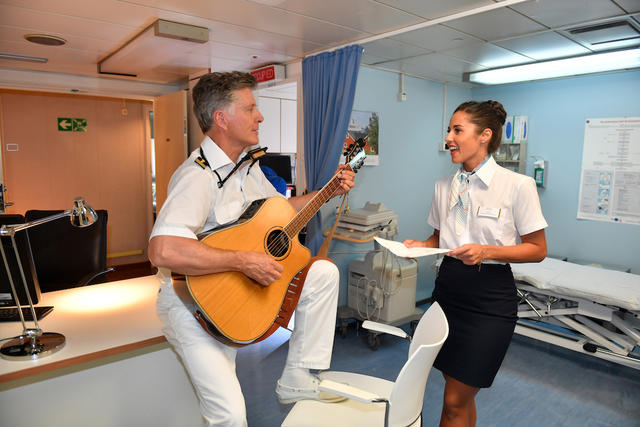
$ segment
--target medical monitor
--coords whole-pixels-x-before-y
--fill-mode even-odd
[[[15,233],[15,241],[17,248],[18,255],[21,261],[27,285],[32,301],[35,306],[39,301],[41,292],[38,281],[28,236],[28,230],[22,230]],[[20,270],[16,257],[11,237],[9,235],[0,237],[3,248],[7,258],[7,261],[19,299],[20,305],[29,305]],[[5,264],[0,255],[0,307],[5,307],[16,306]],[[0,226],[24,223],[24,216],[17,214],[0,214]]]

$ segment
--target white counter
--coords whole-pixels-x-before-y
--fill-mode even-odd
[[[40,305],[54,305],[54,311],[40,321],[40,328],[45,332],[57,332],[66,336],[66,344],[61,350],[36,360],[0,360],[0,424],[13,427],[42,425],[53,426],[181,426],[201,425],[197,399],[182,366],[162,335],[160,321],[154,309],[158,285],[154,276],[138,278],[42,294]],[[9,338],[22,333],[21,322],[0,323],[0,338]]]

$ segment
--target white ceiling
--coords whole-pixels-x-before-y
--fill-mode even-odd
[[[640,28],[640,0],[533,0],[515,3],[479,13],[475,10],[497,3],[491,0],[136,0],[0,0],[0,53],[48,58],[48,63],[38,63],[0,59],[0,83],[17,70],[41,71],[97,77],[97,62],[115,51],[158,18],[209,28],[209,41],[203,44],[189,43],[184,49],[167,49],[160,65],[150,70],[141,70],[137,78],[123,78],[149,83],[175,84],[191,74],[207,68],[214,70],[253,69],[266,64],[296,62],[308,55],[332,48],[359,42],[365,47],[362,63],[448,83],[461,84],[463,72],[582,54],[619,47],[640,45],[640,37],[616,43],[592,45],[566,31],[575,27],[626,19],[631,27]],[[67,45],[57,47],[36,45],[25,40],[24,35],[29,33],[51,34],[66,39]]]

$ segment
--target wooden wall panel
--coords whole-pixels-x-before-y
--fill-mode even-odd
[[[177,168],[187,157],[187,91],[179,91],[156,98],[154,102],[154,137],[156,172],[156,212],[159,212],[167,196],[168,184],[173,173]]]
[[[110,265],[146,260],[146,250],[151,220],[151,206],[148,199],[151,189],[150,166],[150,148],[147,122],[150,102],[105,98],[22,92],[0,92],[3,120],[2,137],[4,165],[4,182],[7,187],[7,200],[15,203],[6,212],[22,213],[30,209],[69,209],[75,196],[83,196],[94,209],[107,209],[109,214],[108,231],[108,251],[111,255],[143,250],[142,254],[123,258],[110,258]],[[87,118],[87,132],[62,132],[57,129],[57,117]],[[18,144],[18,151],[7,151],[7,144]],[[123,107],[127,112],[126,116],[122,113]]]

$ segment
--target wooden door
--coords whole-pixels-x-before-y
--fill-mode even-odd
[[[2,154],[4,161],[4,183],[8,189],[6,195],[8,200],[14,203],[6,212],[23,214],[29,209],[59,210],[70,209],[74,198],[81,195],[93,209],[106,209],[108,213],[108,256],[110,265],[143,261],[147,259],[146,252],[151,220],[151,204],[147,194],[151,194],[150,153],[147,130],[149,102],[100,97],[2,90],[0,94]]]
[[[170,178],[179,165],[187,158],[187,92],[182,90],[161,96],[154,100],[154,134],[155,156],[155,178],[156,212],[159,212],[167,196],[167,189]]]

